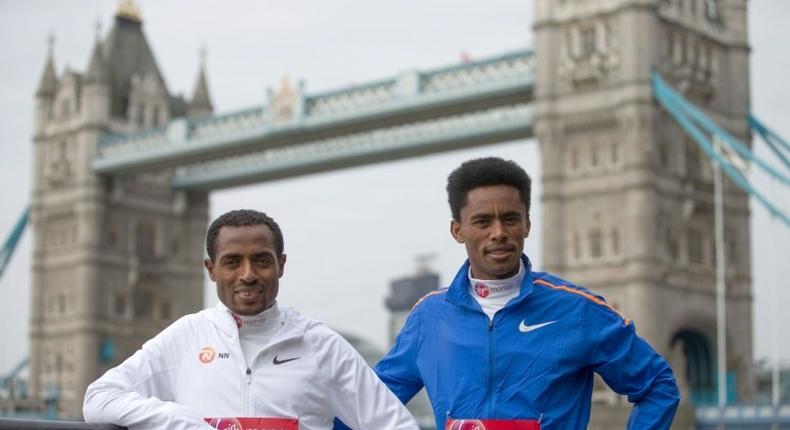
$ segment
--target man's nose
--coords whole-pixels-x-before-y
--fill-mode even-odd
[[[245,261],[242,265],[241,270],[240,281],[246,283],[254,283],[257,279],[254,269],[254,267],[251,261]]]
[[[505,235],[506,230],[504,224],[501,220],[494,220],[491,226],[490,235],[492,239],[499,240],[506,238],[506,233]]]

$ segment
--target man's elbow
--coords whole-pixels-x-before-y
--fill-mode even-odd
[[[106,409],[106,396],[104,392],[101,388],[96,387],[96,382],[87,388],[84,398],[82,410],[84,421],[88,423],[107,422],[106,418],[103,413]]]

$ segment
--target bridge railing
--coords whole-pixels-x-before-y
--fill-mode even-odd
[[[695,412],[698,430],[711,430],[720,428],[722,424],[728,429],[747,429],[764,428],[768,429],[773,424],[781,425],[781,428],[790,428],[790,405],[782,405],[778,407],[774,407],[769,405],[743,405],[739,406],[727,406],[723,410],[717,406],[701,407],[696,407]]]
[[[18,419],[0,418],[0,430],[126,430],[126,428],[108,424],[88,424],[83,422],[61,421],[32,420],[28,419]]]

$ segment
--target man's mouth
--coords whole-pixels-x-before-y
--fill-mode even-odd
[[[257,286],[259,287],[248,287],[238,288],[234,290],[234,294],[237,294],[240,298],[250,300],[248,299],[253,299],[263,294],[263,287]]]
[[[509,257],[515,250],[515,248],[510,246],[497,246],[499,247],[494,247],[486,249],[485,253],[490,256],[494,258],[502,258]]]

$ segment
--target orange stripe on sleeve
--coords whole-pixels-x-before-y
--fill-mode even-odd
[[[553,289],[566,291],[572,293],[579,295],[597,304],[605,307],[609,309],[615,313],[623,319],[625,325],[629,325],[631,322],[631,320],[627,318],[613,307],[604,301],[590,294],[583,291],[570,288],[566,286],[560,286],[554,285],[542,279],[538,279],[533,282]]]
[[[415,303],[411,309],[412,311],[423,301],[429,297],[440,293],[446,292],[448,290],[436,290],[431,292],[430,292],[421,298]]]

